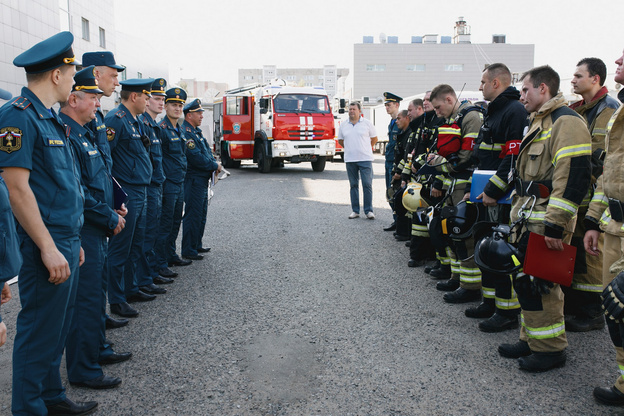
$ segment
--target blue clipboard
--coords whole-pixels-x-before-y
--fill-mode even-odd
[[[491,177],[497,173],[493,170],[474,170],[472,177],[470,199],[471,202],[482,202],[482,200],[475,199],[484,191],[485,187]],[[511,204],[512,200],[511,195],[513,188],[512,188],[501,198],[496,202],[499,204]]]
[[[128,197],[127,193],[123,189],[116,179],[111,176],[113,184],[114,202],[114,209],[117,210],[121,209],[122,204],[123,204],[127,201]]]

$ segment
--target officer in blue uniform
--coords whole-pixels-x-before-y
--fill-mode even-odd
[[[393,200],[389,195],[389,190],[392,185],[392,174],[394,166],[395,150],[397,140],[397,136],[400,130],[396,122],[400,104],[402,98],[390,92],[384,92],[385,106],[387,112],[392,118],[388,127],[388,142],[385,149],[385,174],[386,196],[392,210],[394,211]],[[393,213],[394,222],[383,230],[391,231],[396,229],[396,214]]]
[[[11,205],[17,221],[23,263],[19,273],[19,289],[22,308],[18,316],[13,355],[13,370],[12,411],[14,415],[83,414],[92,412],[97,406],[97,402],[75,403],[66,398],[59,369],[73,310],[77,284],[79,265],[85,258],[80,245],[80,232],[83,221],[83,198],[79,174],[75,167],[71,148],[62,122],[51,107],[59,101],[66,101],[71,91],[76,62],[72,48],[73,36],[70,32],[62,32],[37,44],[14,59],[14,65],[25,68],[28,86],[23,88],[20,95],[0,108],[0,168],[4,169],[2,175],[9,190]]]
[[[95,66],[94,73],[98,87],[103,92],[97,96],[110,97],[119,85],[118,76],[126,67],[117,64],[114,57],[113,53],[109,51],[97,51],[95,52],[87,52],[82,55],[82,63],[84,67],[89,66]],[[106,126],[104,123],[104,115],[101,110],[99,106],[96,112],[96,118],[86,125],[95,135],[95,139],[102,157],[105,159],[109,175],[111,174],[112,164],[112,160],[106,134]],[[102,313],[105,323],[105,328],[109,329],[123,327],[130,322],[126,319],[114,319],[107,315],[105,304]],[[110,347],[102,345],[101,348],[101,355],[104,356],[111,353]],[[107,281],[103,288],[106,296],[107,285]]]
[[[159,230],[162,205],[162,185],[165,179],[162,163],[162,148],[161,139],[162,131],[155,119],[164,109],[166,82],[165,78],[157,78],[152,85],[150,98],[147,103],[146,110],[139,118],[150,141],[150,154],[153,168],[151,182],[147,189],[147,203],[146,226],[143,254],[137,273],[138,284],[141,291],[150,294],[163,294],[167,292],[164,288],[156,286],[156,284],[166,284],[174,282],[171,278],[177,276],[174,272],[170,272],[176,276],[160,277],[154,249]]]
[[[93,66],[89,66],[75,74],[72,94],[66,102],[62,103],[60,116],[66,127],[80,174],[85,201],[84,212],[85,221],[81,233],[82,246],[85,252],[85,263],[81,265],[75,304],[66,349],[66,356],[68,377],[71,385],[99,389],[116,387],[121,383],[121,379],[104,375],[100,363],[100,346],[104,341],[104,323],[101,310],[106,308],[106,293],[104,289],[108,279],[107,267],[108,247],[107,237],[120,232],[125,224],[126,209],[115,211],[113,207],[113,187],[106,163],[93,134],[85,125],[94,119],[96,110],[100,105],[97,95],[102,93],[96,82]],[[111,351],[105,359],[129,359],[131,354],[117,354]]]
[[[109,278],[108,299],[112,313],[125,317],[138,317],[138,312],[127,303],[152,300],[156,297],[140,291],[136,279],[136,266],[142,256],[146,213],[146,187],[151,183],[152,166],[149,155],[149,139],[145,133],[141,123],[137,120],[137,116],[143,113],[150,95],[151,86],[154,80],[150,79],[132,79],[121,82],[121,104],[106,115],[107,136],[113,161],[112,173],[128,196],[126,204],[128,211],[125,228],[118,234],[110,238],[109,245]]]
[[[184,199],[184,180],[187,168],[185,137],[183,131],[177,124],[183,113],[183,107],[187,97],[186,92],[180,88],[172,88],[166,91],[165,104],[166,115],[160,124],[162,131],[163,167],[166,178],[163,187],[162,207],[160,229],[156,247],[157,262],[160,270],[172,266],[183,266],[191,264],[191,261],[181,259],[176,252],[176,241],[181,223]]]
[[[202,239],[206,222],[208,202],[208,185],[213,172],[219,173],[222,165],[215,160],[207,140],[204,137],[200,128],[204,110],[199,99],[195,99],[184,107],[185,120],[182,126],[186,140],[186,154],[188,166],[184,184],[184,198],[185,206],[183,222],[182,257],[192,260],[200,260],[204,257],[197,251],[202,248]]]

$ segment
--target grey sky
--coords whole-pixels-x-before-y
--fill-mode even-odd
[[[363,35],[373,35],[376,43],[380,33],[399,37],[399,43],[409,43],[412,35],[436,34],[452,36],[455,22],[460,15],[472,27],[472,43],[490,43],[492,34],[506,34],[508,43],[520,44],[535,43],[535,65],[550,64],[565,78],[571,77],[577,60],[593,55],[604,60],[610,73],[615,69],[614,61],[624,49],[624,0],[521,0],[517,1],[471,0],[421,1],[368,0],[350,1],[320,0],[309,1],[291,0],[114,0],[118,30],[146,39],[161,51],[170,51],[171,60],[169,77],[174,81],[181,77],[226,82],[232,87],[237,87],[237,69],[242,68],[257,68],[271,64],[281,67],[319,67],[330,64],[350,68],[353,63],[353,43],[361,43]],[[474,89],[478,87],[479,80],[474,80]]]

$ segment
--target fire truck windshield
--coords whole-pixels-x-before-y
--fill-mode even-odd
[[[299,94],[280,94],[273,99],[274,111],[278,113],[295,113],[326,114],[330,113],[329,103],[326,96]]]

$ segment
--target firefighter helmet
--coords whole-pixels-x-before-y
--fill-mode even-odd
[[[448,206],[443,208],[441,212],[442,222],[442,229],[443,233],[450,236],[451,238],[459,240],[464,240],[470,237],[474,226],[477,222],[479,218],[479,210],[477,205],[467,201],[462,201],[455,206]]]
[[[406,187],[403,193],[402,201],[403,205],[407,210],[411,212],[415,212],[419,208],[423,208],[428,206],[428,205],[421,195],[422,184],[415,182],[410,182]]]
[[[490,234],[479,240],[475,246],[475,262],[480,269],[496,274],[503,275],[507,275],[517,272],[522,266],[522,260],[523,256],[517,248],[508,242],[510,231],[509,225],[500,225],[492,228]]]

